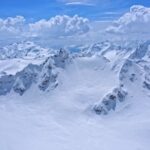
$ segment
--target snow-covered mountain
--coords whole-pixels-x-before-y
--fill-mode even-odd
[[[0,149],[5,150],[9,150],[9,147],[16,150],[22,149],[35,150],[47,149],[62,150],[85,150],[100,149],[105,150],[118,149],[127,150],[149,150],[149,144],[148,140],[150,139],[149,132],[150,119],[146,118],[150,115],[150,104],[149,100],[150,84],[150,42],[148,41],[141,43],[123,43],[106,41],[90,45],[82,46],[76,51],[72,53],[65,49],[53,50],[43,48],[31,42],[27,42],[17,43],[1,48],[0,57],[0,117],[4,118],[1,123],[0,128]],[[22,144],[13,144],[17,142]],[[7,136],[8,132],[10,136]],[[14,120],[12,119],[14,115]]]
[[[13,67],[14,64],[17,65],[20,61],[14,63],[13,65],[6,70],[5,67],[1,69],[0,84],[0,95],[6,95],[12,93],[22,95],[29,90],[33,88],[38,88],[38,90],[45,91],[53,90],[62,84],[64,84],[63,81],[59,81],[59,76],[62,76],[63,72],[69,67],[80,67],[78,71],[81,72],[85,68],[91,72],[91,70],[94,70],[100,74],[105,73],[106,69],[106,77],[108,72],[112,73],[110,74],[115,74],[117,82],[118,83],[114,84],[111,91],[106,93],[103,93],[104,97],[100,102],[100,104],[96,104],[94,107],[95,112],[99,114],[107,114],[111,110],[115,110],[117,102],[123,102],[128,94],[128,89],[126,86],[131,84],[136,85],[138,80],[138,85],[149,90],[150,88],[150,81],[149,77],[150,71],[149,67],[150,49],[150,42],[148,41],[141,44],[136,47],[131,47],[131,45],[126,45],[126,47],[117,43],[107,41],[105,42],[97,43],[89,46],[83,47],[79,52],[75,53],[69,54],[69,52],[63,49],[58,50],[54,52],[54,51],[42,48],[36,45],[32,42],[27,42],[17,43],[4,47],[1,52],[1,63],[7,60],[12,61],[20,59],[25,59],[27,64],[17,71],[16,66]],[[8,69],[10,70],[11,67],[16,71],[7,72]],[[30,60],[39,60],[35,63]]]
[[[50,53],[52,50],[46,48],[42,48],[42,47],[38,45],[33,42],[29,41],[21,41],[23,42],[13,43],[12,44],[1,47],[0,48],[1,53],[0,54],[0,59],[10,59],[17,58],[32,59],[36,59],[41,57],[45,57],[50,54]]]

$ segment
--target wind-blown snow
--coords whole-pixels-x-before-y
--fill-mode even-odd
[[[59,52],[47,58],[44,63],[34,58],[36,65],[42,68],[39,77],[38,75],[39,81],[32,84],[30,88],[21,96],[16,93],[12,90],[4,96],[0,96],[0,149],[5,150],[47,150],[51,149],[56,150],[109,150],[149,150],[150,128],[150,121],[149,117],[150,113],[149,90],[149,75],[150,71],[148,58],[149,54],[148,42],[144,43],[136,48],[131,49],[128,47],[124,48],[112,45],[108,42],[104,44],[95,44],[88,49],[88,51],[83,50],[75,55],[71,55],[61,49]],[[112,102],[109,96],[112,98],[119,91],[113,90],[116,89],[123,93],[115,98],[117,102],[114,110],[110,109],[106,115],[97,115],[93,108],[97,105],[102,104],[104,99],[107,98],[107,102],[106,106]],[[56,71],[57,75],[56,78],[58,85],[52,89],[50,87],[45,91],[38,89],[37,83],[38,85],[49,75],[51,75],[52,71]],[[6,57],[6,60],[1,60],[1,70],[8,70],[7,74],[15,74],[25,68],[15,69],[14,73],[13,69],[4,69],[8,61]],[[147,48],[145,52],[139,56],[139,51],[143,50],[143,46]],[[11,60],[17,67],[18,62],[16,58]],[[25,73],[32,71],[32,66]],[[48,83],[53,81],[55,80],[48,80]],[[48,79],[52,79],[51,76],[48,76]],[[20,83],[20,87],[25,86]],[[23,63],[23,59],[19,64]],[[123,92],[120,88],[124,90]]]

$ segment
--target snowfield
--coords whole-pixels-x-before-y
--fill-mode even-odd
[[[28,60],[21,58],[5,58],[5,60],[0,60],[0,71],[1,75],[0,79],[4,77],[6,81],[0,80],[1,96],[0,97],[0,150],[149,150],[150,146],[150,86],[149,49],[146,42],[139,47],[130,49],[128,47],[121,50],[116,46],[112,50],[112,46],[108,47],[100,45],[95,48],[89,47],[88,51],[82,51],[76,54],[71,54],[62,49],[56,53],[52,54],[48,57],[44,55],[39,58]],[[146,52],[139,58],[139,51],[146,47]],[[37,78],[34,81],[33,77]],[[7,78],[10,78],[8,83]],[[96,105],[97,109],[94,109]]]

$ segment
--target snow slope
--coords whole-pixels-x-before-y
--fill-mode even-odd
[[[150,72],[148,54],[149,56],[149,48],[147,48],[145,53],[141,56],[137,55],[145,46],[140,45],[138,48],[130,49],[128,47],[121,50],[115,47],[109,46],[104,44],[104,49],[101,44],[97,44],[95,49],[88,52],[82,52],[72,56],[61,50],[56,54],[47,58],[43,62],[36,65],[42,68],[37,74],[38,82],[33,83],[30,88],[24,92],[22,96],[18,94],[13,90],[6,94],[0,96],[0,149],[3,150],[59,150],[128,150],[149,150],[150,144],[150,121],[149,117],[150,113],[149,76]],[[51,66],[57,73],[57,86],[53,88],[48,84],[47,90],[40,90],[39,85],[44,77],[50,79],[48,83],[52,83],[51,72]],[[95,111],[95,106],[101,106],[97,108],[102,108],[108,112],[100,114],[101,110]],[[14,76],[23,69],[20,69],[13,73]],[[118,96],[118,91],[124,93],[124,94]],[[11,72],[9,68],[4,70],[8,70],[7,75]],[[23,71],[19,77],[22,77]],[[111,104],[115,103],[115,107]],[[97,48],[100,46],[101,50]],[[117,93],[115,89],[118,89]],[[18,62],[13,63],[17,64]]]

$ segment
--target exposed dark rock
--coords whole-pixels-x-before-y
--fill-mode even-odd
[[[136,77],[136,76],[133,72],[130,77],[130,81],[133,82],[135,81]]]
[[[57,67],[64,68],[67,62],[70,61],[69,54],[69,52],[63,49],[60,49],[57,54],[56,53],[53,57],[54,61],[54,65]]]
[[[117,102],[122,102],[124,101],[127,94],[127,92],[126,92],[120,88],[115,88],[113,91],[105,96],[100,103],[94,106],[93,109],[95,112],[95,113],[101,115],[99,114],[104,114],[104,115],[108,114],[108,112],[112,110],[114,111],[116,108]]]
[[[145,81],[143,83],[144,88],[148,88],[146,89],[150,90],[150,83],[149,83]]]
[[[15,77],[11,75],[5,75],[1,77],[0,80],[0,95],[5,95],[10,92],[15,81]]]

